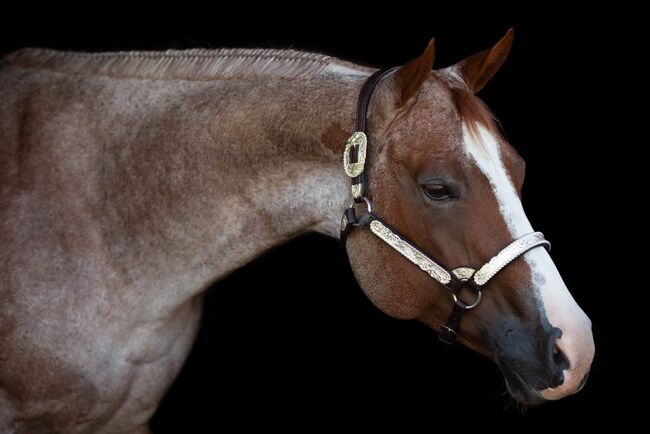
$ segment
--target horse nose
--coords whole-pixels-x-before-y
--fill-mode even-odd
[[[549,400],[555,400],[577,392],[584,386],[594,354],[593,338],[591,334],[591,322],[587,319],[583,319],[581,327],[577,328],[567,327],[553,329],[548,344],[550,375],[548,379],[548,388],[540,391],[542,397]]]
[[[560,348],[559,343],[563,332],[558,328],[554,328],[551,334],[548,345],[550,370],[549,387],[556,388],[564,383],[564,371],[570,369],[570,363],[564,351]]]

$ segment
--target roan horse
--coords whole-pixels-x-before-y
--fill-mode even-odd
[[[205,50],[84,54],[27,49],[6,56],[0,65],[0,432],[147,432],[148,420],[181,367],[197,332],[205,288],[275,245],[311,230],[338,237],[341,213],[352,201],[348,180],[340,165],[343,146],[354,126],[356,97],[372,70],[325,56],[285,50]],[[428,253],[447,264],[482,264],[514,239],[532,231],[519,199],[525,163],[499,134],[488,109],[474,96],[500,67],[511,47],[512,31],[493,47],[445,69],[432,71],[434,46],[380,82],[369,105],[370,146],[366,165],[375,211]],[[584,384],[595,351],[589,320],[572,298],[546,250],[536,247],[518,258],[492,279],[480,305],[464,316],[458,341],[494,360],[503,372],[512,396],[526,404],[572,395]],[[347,251],[357,280],[372,302],[392,317],[415,319],[438,329],[453,306],[448,291],[368,231],[356,230],[347,239]]]

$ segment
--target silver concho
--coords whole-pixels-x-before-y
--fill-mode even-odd
[[[464,281],[468,281],[474,274],[476,270],[470,267],[459,267],[457,268],[452,270],[452,272],[459,280]]]

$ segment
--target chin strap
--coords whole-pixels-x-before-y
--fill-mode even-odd
[[[367,181],[365,173],[365,163],[368,143],[367,128],[367,110],[373,90],[383,77],[392,72],[395,68],[378,71],[366,80],[360,92],[357,113],[357,131],[352,134],[346,144],[343,159],[345,173],[351,178],[351,190],[354,201],[350,207],[345,210],[341,222],[341,241],[345,244],[349,232],[356,227],[364,227],[426,273],[438,283],[449,290],[454,302],[452,311],[447,321],[440,329],[439,337],[442,342],[451,344],[457,336],[463,312],[477,307],[481,301],[483,287],[501,270],[517,258],[532,249],[542,245],[550,251],[550,245],[541,232],[529,233],[513,241],[478,269],[463,266],[450,270],[426,254],[413,243],[401,235],[372,212],[372,205],[367,195]],[[459,295],[464,288],[470,290],[474,295],[474,301],[469,303],[462,300]],[[360,203],[365,203],[366,209],[357,217],[356,206]]]

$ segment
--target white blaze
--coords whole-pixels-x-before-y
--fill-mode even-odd
[[[535,248],[524,254],[523,258],[531,268],[533,279],[532,285],[551,325],[560,328],[564,334],[557,342],[557,346],[567,356],[571,368],[564,371],[565,380],[562,385],[554,389],[546,389],[540,392],[545,399],[557,399],[575,392],[584,376],[589,370],[594,354],[594,345],[591,330],[591,322],[570,294],[548,252],[542,248]],[[480,140],[475,139],[464,123],[463,130],[465,152],[473,161],[490,182],[501,212],[513,239],[534,231],[524,211],[522,204],[511,181],[501,158],[499,141],[483,125],[478,125]]]

